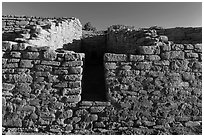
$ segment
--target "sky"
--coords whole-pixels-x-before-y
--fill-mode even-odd
[[[164,28],[183,27],[202,27],[202,2],[144,2],[146,3],[138,2],[79,2],[73,3],[75,2],[2,2],[2,15],[25,15],[29,16],[52,17],[75,17],[79,19],[83,25],[87,22],[89,22],[99,30],[103,30],[110,26],[115,24],[119,24],[131,26],[135,26],[137,28],[156,26],[159,26]]]

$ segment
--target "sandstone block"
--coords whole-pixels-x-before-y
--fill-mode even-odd
[[[28,74],[23,73],[21,74],[15,74],[13,75],[13,79],[15,83],[31,83],[33,80],[32,76]]]
[[[12,50],[12,43],[14,42],[6,41],[2,41],[2,50],[4,51],[8,51]],[[17,44],[16,42],[15,44]]]
[[[8,64],[4,64],[3,63],[2,68],[18,68],[18,63],[6,63]]]
[[[14,73],[15,71],[15,69],[2,69],[2,74],[7,73]],[[3,65],[2,64],[2,66],[3,66]]]
[[[23,68],[32,68],[33,67],[32,60],[22,60],[21,59],[20,64],[19,66]]]
[[[2,83],[2,90],[8,90],[9,91],[14,89],[15,85],[13,84],[6,83]]]
[[[180,70],[184,70],[184,71],[188,69],[188,64],[190,63],[186,60],[174,60],[176,61],[172,61],[170,64],[170,69],[173,70],[177,70],[175,71]]]
[[[52,66],[40,65],[35,65],[35,69],[38,71],[47,71],[52,72]]]
[[[81,101],[81,96],[79,95],[71,95],[67,96],[67,102],[73,103],[77,103]]]
[[[65,53],[64,57],[66,61],[72,61],[83,60],[81,59],[85,56],[81,53]]]
[[[20,62],[20,59],[12,58],[13,59],[8,59],[8,63],[16,63]],[[3,60],[2,59],[2,61],[3,61]],[[3,63],[2,62],[2,64],[3,64]]]
[[[105,124],[102,122],[95,122],[94,125],[95,128],[105,128]]]
[[[47,50],[49,51],[45,51],[43,55],[44,57],[44,59],[49,60],[55,60],[57,57],[57,53],[56,52],[52,50]]]
[[[201,53],[202,51],[202,44],[195,44],[194,46],[194,50],[197,52]]]
[[[170,65],[170,62],[167,60],[162,60],[160,61],[154,61],[153,64],[156,65],[162,66],[166,66]]]
[[[105,63],[105,68],[108,70],[112,69],[116,69],[117,68],[116,63]]]
[[[127,59],[127,55],[123,54],[117,54],[109,53],[105,53],[104,58],[105,61],[126,61]]]
[[[200,126],[200,123],[197,121],[189,121],[185,123],[186,128],[187,127],[191,127]]]
[[[81,81],[82,79],[82,75],[78,74],[73,74],[71,75],[65,75],[63,76],[64,80],[73,81]]]
[[[145,54],[143,55],[148,54],[160,54],[160,48],[157,46],[139,46],[138,49],[140,54]]]
[[[122,70],[130,70],[132,67],[129,65],[121,65],[120,68]]]
[[[65,128],[66,133],[67,132],[71,132],[73,130],[73,126],[71,124],[67,124]]]
[[[38,51],[38,47],[34,46],[31,46],[27,45],[26,50],[32,52],[37,52]]]
[[[12,51],[11,53],[10,51],[10,56],[14,58],[21,58],[21,53],[20,52]]]
[[[191,44],[184,44],[184,49],[190,50],[194,49],[194,46]]]
[[[184,45],[182,44],[173,44],[171,47],[172,50],[184,50]]]
[[[68,87],[68,83],[66,82],[60,82],[57,84],[53,85],[53,87],[61,88],[65,88]]]
[[[76,81],[74,82],[69,82],[68,85],[69,88],[77,88],[81,87],[81,81]]]
[[[31,88],[29,84],[25,83],[18,83],[15,88],[15,92],[19,93],[24,96],[27,97],[29,97],[30,96]]]
[[[93,113],[97,113],[104,112],[102,111],[106,108],[102,106],[100,106],[94,107],[94,106],[90,108],[90,112]]]
[[[12,44],[12,50],[18,51],[22,51],[25,50],[28,45],[27,43],[20,43],[16,44]]]
[[[189,58],[198,58],[198,56],[199,58],[198,53],[186,53],[186,57]]]
[[[130,61],[135,61],[135,62],[139,61],[143,61],[144,59],[144,55],[130,55]]]
[[[83,62],[81,61],[68,61],[70,62],[65,62],[61,65],[63,66],[67,66],[71,67],[78,66],[82,66],[83,64]]]
[[[145,55],[145,59],[149,61],[156,61],[161,59],[160,56],[156,55]]]
[[[146,70],[151,68],[152,64],[152,62],[138,62],[134,64],[135,69],[142,70]]]
[[[39,59],[39,54],[40,56],[39,52],[25,52],[22,56],[24,57],[22,58],[29,59]]]
[[[171,45],[168,45],[164,44],[166,45],[161,45],[160,47],[161,51],[170,51],[171,49]]]
[[[82,74],[83,68],[81,67],[70,67],[69,69],[69,73],[72,74]]]
[[[195,80],[195,76],[194,73],[188,72],[183,72],[182,75],[182,77],[184,81],[188,81]]]
[[[76,95],[81,94],[81,90],[82,92],[81,88],[63,88],[62,93],[64,95]]]
[[[39,71],[34,73],[36,77],[46,77],[50,76],[50,72],[43,72]]]
[[[68,70],[56,70],[55,69],[54,74],[61,75],[65,75],[69,73]]]
[[[161,54],[162,59],[168,59],[166,60],[171,59],[184,59],[184,52],[182,51],[172,51],[168,52],[162,53]]]
[[[139,75],[140,71],[138,70],[127,70],[129,71],[124,70],[120,70],[117,75],[120,76],[135,76]]]
[[[44,60],[40,63],[43,65],[57,66],[60,66],[60,62],[56,61],[46,61]]]
[[[66,118],[71,118],[73,115],[73,111],[70,109],[69,109],[63,112],[63,118],[68,119]]]

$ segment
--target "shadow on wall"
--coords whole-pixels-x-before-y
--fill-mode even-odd
[[[105,80],[104,76],[105,76],[104,72],[103,57],[104,54],[106,49],[106,36],[104,35],[95,35],[91,37],[87,37],[82,39],[81,50],[82,53],[85,53],[85,58],[83,75],[82,92],[82,100],[93,101],[107,101],[106,97]]]

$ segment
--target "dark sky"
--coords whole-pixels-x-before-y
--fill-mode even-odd
[[[98,2],[78,2],[74,3],[68,2],[35,2],[37,3],[31,2],[2,2],[2,15],[26,15],[30,16],[53,17],[74,17],[79,18],[82,23],[83,24],[89,21],[99,30],[104,29],[111,25],[117,24],[121,24],[139,27],[148,27],[156,25],[166,28],[177,27],[191,27],[202,26],[202,2],[179,2],[181,3],[175,2],[163,2],[165,3],[159,2],[148,2],[144,3],[140,2],[126,2],[128,3],[121,2],[113,3],[105,2],[104,3]]]

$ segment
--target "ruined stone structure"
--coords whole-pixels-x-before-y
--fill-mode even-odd
[[[111,26],[105,34],[100,34],[90,35],[82,39],[82,28],[78,19],[72,18],[45,18],[10,16],[3,16],[2,69],[2,122],[4,134],[106,134],[113,135],[117,134],[154,135],[169,134],[167,135],[182,134],[202,134],[202,45],[198,43],[176,44],[168,40],[168,36],[160,35],[154,30],[147,29],[141,30],[136,30],[126,27]]]

